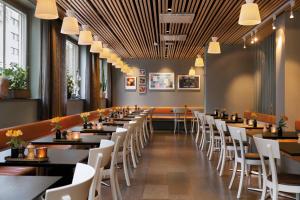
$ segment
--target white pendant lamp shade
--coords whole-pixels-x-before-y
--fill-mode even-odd
[[[103,42],[99,41],[99,37],[98,36],[94,36],[94,41],[92,43],[90,50],[91,53],[100,53],[103,47],[102,48],[102,43]]]
[[[99,57],[103,59],[106,59],[110,57],[110,49],[108,48],[103,48],[101,52],[100,53]]]
[[[197,57],[195,63],[195,67],[203,67],[204,66],[204,62],[202,57],[200,56],[202,55],[197,55]]]
[[[196,74],[195,68],[192,66],[189,71],[189,76],[195,76]]]
[[[72,10],[67,10],[66,13],[66,17],[64,17],[62,25],[61,32],[63,34],[74,35],[78,35],[79,33],[79,27],[78,22]]]
[[[238,23],[241,25],[247,26],[256,25],[260,23],[261,23],[261,19],[259,9],[257,4],[252,2],[254,1],[252,0],[246,0],[246,3],[242,5],[240,14]]]
[[[91,45],[93,41],[93,39],[91,31],[89,30],[89,26],[87,25],[82,25],[82,30],[80,31],[78,44],[81,45]]]
[[[216,40],[219,38],[215,37],[212,37],[212,41],[209,43],[208,52],[210,54],[220,54],[221,52],[221,50],[219,42]]]
[[[57,19],[59,16],[58,17],[58,12],[56,2],[56,0],[37,0],[37,2],[35,12],[35,17],[37,18],[49,20],[53,19]]]

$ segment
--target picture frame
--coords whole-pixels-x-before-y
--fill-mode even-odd
[[[174,73],[149,73],[149,90],[174,90],[175,88],[175,82]]]
[[[139,72],[139,76],[146,76],[146,70],[144,69],[140,69]]]
[[[125,79],[125,89],[128,90],[136,90],[137,87],[136,82],[137,84],[136,77],[132,76],[131,76],[126,76]]]
[[[200,90],[200,75],[196,75],[192,76],[188,75],[178,75],[177,78],[178,76],[177,82],[177,86],[178,90]]]
[[[145,94],[147,91],[147,87],[145,86],[139,86],[138,92],[140,93],[138,94]]]
[[[144,76],[140,76],[138,79],[138,85],[141,86],[146,86],[147,84],[147,78]]]

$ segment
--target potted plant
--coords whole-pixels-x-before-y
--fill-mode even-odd
[[[60,123],[62,118],[60,117],[56,117],[51,119],[51,125],[54,127],[52,128],[54,129],[50,130],[54,132],[55,130],[56,139],[61,139],[62,137],[61,131],[62,127]]]
[[[75,85],[74,83],[73,76],[72,76],[68,74],[67,75],[67,97],[69,100],[72,96],[74,89],[74,85]]]
[[[80,116],[82,118],[83,122],[83,128],[86,129],[88,128],[88,119],[89,121],[88,117],[90,116],[90,113],[88,112],[84,112],[86,113],[81,113]]]
[[[5,135],[7,135],[5,136],[11,139],[6,143],[10,145],[11,151],[11,158],[24,158],[24,152],[26,144],[25,141],[22,140],[20,136],[24,135],[22,134],[24,133],[20,130],[8,130]]]
[[[281,117],[279,121],[278,120],[277,130],[278,136],[281,137],[283,133],[283,128],[286,127],[286,121],[287,121],[286,117],[282,116]]]
[[[4,68],[0,68],[0,99],[2,99],[8,96],[9,80],[5,75],[4,72]]]
[[[30,97],[30,93],[28,89],[28,73],[27,69],[17,64],[11,64],[9,68],[5,68],[3,71],[3,75],[8,78],[9,82],[9,89],[11,92],[11,96],[14,98],[21,98],[21,99]]]

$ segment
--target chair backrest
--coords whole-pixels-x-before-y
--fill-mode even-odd
[[[224,131],[225,131],[227,130],[225,121],[219,120],[221,119],[216,119],[215,122],[216,127],[221,137],[221,142],[224,144],[226,144],[225,135]]]
[[[87,199],[88,197],[90,187],[95,174],[95,172],[94,168],[88,165],[80,163],[77,163],[76,166],[73,179],[72,184],[56,188],[46,190],[45,199],[46,200],[80,200]]]
[[[100,192],[100,190],[99,188],[101,183],[100,182],[101,162],[103,157],[102,150],[101,148],[93,148],[95,149],[90,149],[89,152],[88,165],[94,168],[95,170],[95,175],[92,182],[89,193],[89,200],[94,200],[96,193],[97,195],[96,191]]]
[[[214,131],[214,126],[215,124],[214,117],[209,115],[205,115],[206,122],[207,122],[209,126],[210,134],[213,135]]]
[[[228,126],[229,131],[233,142],[235,154],[236,158],[240,158],[245,159],[245,153],[244,142],[247,142],[246,129],[244,128],[235,127],[231,126]],[[237,142],[238,140],[238,144]],[[241,153],[238,153],[239,152]]]
[[[110,140],[101,140],[100,147],[96,149],[98,149],[98,153],[102,153],[103,156],[102,159],[101,163],[100,168],[104,168],[111,160],[111,155],[113,151],[115,144],[115,142]]]
[[[273,186],[275,186],[275,188],[278,184],[277,171],[276,167],[276,163],[275,159],[280,159],[280,150],[278,141],[274,140],[265,139],[255,136],[254,135],[254,140],[260,157],[262,165],[263,172],[263,176],[266,181],[267,179],[267,175],[271,172]],[[267,172],[266,164],[265,166],[266,160],[265,158],[268,158],[269,162],[269,169]]]
[[[176,114],[185,114],[187,109],[185,108],[172,108],[173,113]]]

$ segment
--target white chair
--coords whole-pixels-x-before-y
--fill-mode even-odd
[[[296,199],[299,200],[300,198],[300,175],[292,174],[277,174],[276,160],[280,160],[281,158],[280,154],[280,150],[278,141],[259,138],[254,136],[254,140],[260,157],[263,171],[263,189],[262,193],[261,200],[265,199],[267,188],[272,191],[271,195],[273,200],[278,200],[278,193],[281,192],[293,193],[296,194]],[[266,157],[269,161],[269,168],[267,172],[266,161],[267,163]]]
[[[200,112],[198,111],[193,111],[194,116],[195,114],[196,121],[196,125],[197,123],[196,128],[196,133],[195,142],[196,146],[198,146],[198,142],[200,137],[200,131],[202,126],[200,118]]]
[[[201,127],[202,133],[200,142],[199,147],[200,150],[203,151],[206,145],[209,141],[207,139],[207,134],[210,134],[210,130],[208,125],[206,121],[206,118],[204,113],[198,113],[198,116],[201,122]]]
[[[197,117],[196,115],[199,111],[200,113],[202,109],[196,108],[190,108],[191,112],[192,112],[191,127],[191,133],[194,133],[194,130],[198,131],[197,130],[198,130],[197,124],[198,125],[197,121]],[[195,124],[196,125],[196,129],[195,128]]]
[[[56,188],[46,190],[45,199],[46,200],[79,200],[88,199],[89,192],[95,173],[95,172],[94,168],[88,165],[80,163],[77,163],[76,166],[72,182],[72,184]]]
[[[114,146],[114,142],[109,140],[101,140],[100,148],[96,148],[90,149],[89,154],[88,164],[94,167],[95,171],[95,175],[90,191],[89,196],[89,200],[100,200],[101,198],[101,182],[103,174],[104,167],[108,165],[108,164],[111,159],[111,154],[113,150]],[[97,159],[101,159],[100,158],[102,159],[98,161]]]
[[[112,195],[112,199],[115,200],[120,200],[123,198],[122,197],[119,185],[117,173],[117,167],[118,155],[121,143],[122,144],[123,144],[127,131],[123,131],[125,132],[113,132],[111,140],[115,143],[114,148],[111,157],[111,161],[110,166],[106,166],[106,170],[105,168],[103,174],[104,178],[109,177],[111,186]]]
[[[228,153],[229,155],[230,160],[232,160],[232,156],[231,154],[234,150],[234,147],[232,141],[231,143],[231,139],[230,135],[227,135],[227,127],[225,121],[219,120],[221,119],[216,119],[215,122],[217,128],[221,138],[221,147],[218,164],[217,166],[217,170],[221,170],[220,171],[219,175],[222,176],[224,171],[225,163],[227,155]]]
[[[240,198],[243,184],[244,176],[247,171],[246,168],[249,165],[251,169],[251,166],[258,166],[258,173],[259,187],[261,187],[261,162],[258,154],[256,153],[247,153],[245,150],[245,142],[247,142],[246,129],[244,128],[240,128],[236,127],[228,126],[229,131],[233,142],[235,154],[234,168],[229,186],[229,189],[231,189],[234,181],[237,170],[237,166],[239,162],[241,166],[240,179],[239,186],[237,196],[237,198]]]
[[[209,128],[210,137],[209,142],[209,146],[208,150],[207,155],[209,158],[210,161],[212,158],[212,156],[215,150],[220,149],[221,138],[218,132],[215,128],[215,121],[213,116],[206,115],[206,120],[208,124]]]
[[[176,132],[178,126],[178,133],[180,130],[180,123],[182,122],[184,125],[184,129],[186,134],[187,134],[186,117],[186,113],[187,109],[185,108],[173,108],[172,110],[174,114],[174,135]]]

